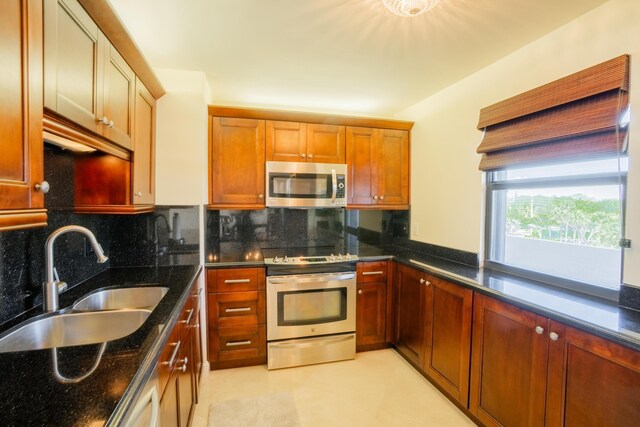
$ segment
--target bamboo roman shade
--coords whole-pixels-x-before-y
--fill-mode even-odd
[[[517,164],[532,163],[555,159],[574,159],[608,154],[623,151],[627,129],[618,126],[620,115],[628,107],[629,71],[629,55],[623,55],[482,109],[477,128],[485,131],[483,139],[476,151],[482,155],[479,169],[484,170],[494,170]]]

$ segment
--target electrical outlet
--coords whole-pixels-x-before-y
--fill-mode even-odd
[[[419,236],[420,232],[420,227],[418,222],[413,222],[411,226],[411,232],[412,236],[417,237]]]

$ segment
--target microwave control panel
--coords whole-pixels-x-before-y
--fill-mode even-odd
[[[346,184],[345,186],[346,176],[341,174],[336,176],[337,186],[336,199],[344,199],[345,197],[345,192]]]

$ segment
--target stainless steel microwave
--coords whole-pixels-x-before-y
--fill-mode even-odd
[[[266,184],[267,188],[266,207],[293,207],[302,208],[325,207],[345,207],[347,191],[347,164],[339,164],[283,162],[267,161],[266,166]]]

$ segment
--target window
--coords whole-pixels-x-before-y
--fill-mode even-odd
[[[624,194],[626,186],[627,157],[612,158],[569,163],[565,162],[533,167],[513,167],[487,173],[487,225],[486,258],[488,266],[528,276],[605,297],[614,298],[621,282],[622,251],[618,244],[622,235]]]

